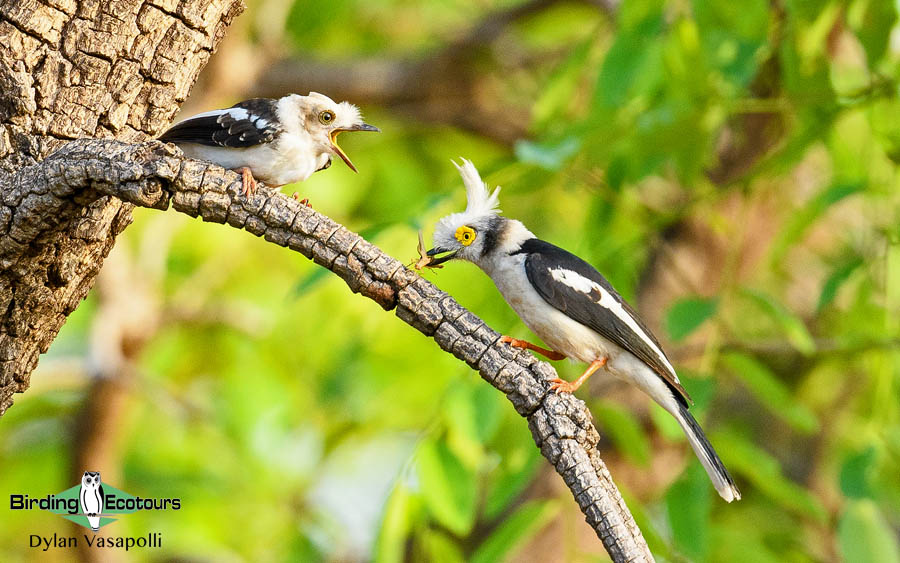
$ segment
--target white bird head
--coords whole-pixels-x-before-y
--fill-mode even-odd
[[[291,113],[299,116],[299,126],[306,130],[315,144],[320,155],[333,154],[338,156],[356,173],[356,168],[337,142],[337,136],[344,131],[380,131],[377,127],[365,123],[362,118],[358,107],[348,102],[334,102],[331,98],[316,92],[311,92],[306,96],[294,94],[286,97],[285,102],[293,106]],[[291,126],[286,123],[286,127]]]
[[[436,265],[454,258],[458,258],[477,263],[481,257],[495,248],[506,220],[500,216],[499,199],[500,187],[496,187],[491,193],[483,181],[474,165],[466,159],[462,159],[462,165],[454,164],[461,174],[467,192],[467,206],[464,212],[454,213],[443,218],[436,225],[433,239],[434,247],[426,253],[433,257],[430,265]]]

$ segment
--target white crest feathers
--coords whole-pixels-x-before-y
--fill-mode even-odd
[[[466,215],[471,215],[476,216],[493,213],[499,213],[499,193],[501,188],[499,186],[490,194],[488,188],[482,180],[478,171],[471,161],[461,157],[462,164],[460,165],[452,161],[454,165],[460,173],[466,189],[467,195],[467,200]]]

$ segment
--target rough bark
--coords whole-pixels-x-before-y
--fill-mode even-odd
[[[10,174],[47,156],[69,140],[82,137],[115,138],[138,142],[156,135],[168,124],[231,21],[244,8],[240,0],[0,0],[0,171]],[[11,405],[13,393],[24,391],[40,354],[46,351],[66,318],[84,298],[119,232],[131,222],[131,204],[109,197],[55,202],[53,214],[39,214],[47,206],[50,194],[25,194],[15,189],[15,179],[8,176],[1,181],[2,201],[0,208],[0,408],[0,415]]]
[[[40,163],[23,168],[7,185],[15,186],[10,193],[28,213],[17,213],[7,228],[25,248],[46,236],[33,218],[53,217],[74,205],[85,205],[112,197],[129,204],[163,210],[169,208],[211,222],[228,224],[300,253],[341,277],[352,291],[374,300],[386,310],[394,310],[400,319],[436,341],[439,346],[477,370],[485,380],[505,394],[519,414],[526,418],[537,446],[561,476],[614,561],[652,561],[652,555],[597,451],[598,435],[585,404],[570,394],[557,395],[548,388],[556,370],[529,353],[498,342],[501,335],[428,281],[343,226],[275,190],[263,188],[252,198],[242,197],[240,177],[211,164],[183,159],[174,147],[157,142],[131,144],[108,140],[82,140],[73,142]],[[20,248],[1,246],[0,260],[11,260]]]

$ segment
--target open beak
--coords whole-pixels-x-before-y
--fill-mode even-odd
[[[355,172],[358,172],[356,168],[349,158],[339,146],[337,142],[337,136],[344,131],[380,131],[377,127],[363,123],[345,127],[332,129],[329,135],[332,147],[335,153],[347,164],[349,168]]]
[[[432,258],[428,265],[433,266],[438,265],[453,259],[459,250],[449,250],[441,248],[432,248],[426,252],[426,255]],[[438,257],[437,254],[447,253],[442,256]]]

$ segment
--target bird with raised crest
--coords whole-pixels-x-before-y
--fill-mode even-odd
[[[379,131],[378,128],[364,122],[357,107],[347,102],[337,103],[325,95],[312,92],[305,96],[291,94],[278,99],[256,98],[243,101],[229,108],[200,113],[177,123],[159,137],[161,141],[174,143],[190,158],[209,161],[241,174],[244,195],[255,194],[257,180],[274,187],[306,180],[315,172],[326,169],[331,165],[333,155],[339,156],[355,173],[356,168],[337,142],[338,134],[348,131]]]
[[[499,187],[490,192],[472,163],[464,159],[459,168],[467,193],[467,210],[443,217],[435,227],[433,247],[416,267],[435,267],[454,258],[472,262],[491,278],[504,298],[527,326],[549,346],[549,350],[528,342],[503,336],[501,340],[515,347],[533,350],[553,360],[567,358],[590,365],[573,383],[556,378],[549,387],[557,392],[574,392],[594,373],[601,369],[641,389],[676,419],[720,496],[728,502],[742,498],[739,490],[698,423],[689,411],[690,399],[661,345],[636,312],[595,268],[580,258],[550,243],[539,239],[518,220],[501,217],[499,209]]]

